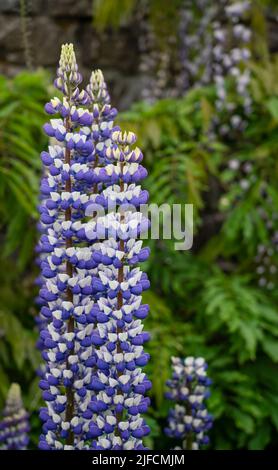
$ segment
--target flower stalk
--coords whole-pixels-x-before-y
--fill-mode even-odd
[[[170,409],[168,420],[168,425],[165,431],[166,435],[175,439],[181,441],[182,449],[187,450],[198,450],[200,447],[209,443],[209,438],[206,433],[212,426],[212,417],[208,412],[206,408],[205,401],[209,396],[209,386],[211,382],[206,373],[207,366],[203,358],[198,358],[188,357],[184,360],[174,357],[172,359],[172,367],[173,371],[172,378],[166,382],[169,389],[165,396],[176,403],[174,408]]]

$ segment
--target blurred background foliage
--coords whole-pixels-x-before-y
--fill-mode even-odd
[[[164,398],[164,382],[170,375],[170,356],[205,356],[213,383],[209,407],[215,418],[215,424],[211,434],[211,449],[256,449],[273,448],[278,442],[278,322],[276,281],[277,254],[273,237],[277,231],[278,193],[277,188],[278,156],[278,57],[269,54],[265,36],[265,5],[272,2],[252,1],[252,21],[254,32],[253,55],[248,65],[251,72],[250,93],[252,100],[252,111],[246,118],[245,131],[226,135],[211,132],[216,114],[216,90],[214,84],[192,87],[184,96],[157,100],[153,103],[139,102],[118,116],[118,121],[123,128],[135,131],[144,153],[149,176],[145,183],[152,203],[192,203],[194,207],[194,244],[190,251],[175,251],[173,240],[147,241],[152,249],[151,259],[145,264],[153,287],[144,297],[152,309],[145,327],[152,333],[148,349],[152,357],[148,369],[153,384],[151,409],[147,418],[153,431],[146,443],[153,449],[171,446],[162,433],[169,406]],[[39,153],[47,144],[41,129],[46,117],[42,108],[51,93],[50,77],[44,70],[33,72],[22,72],[13,79],[0,78],[0,236],[1,240],[0,269],[0,401],[1,407],[11,381],[17,381],[22,385],[26,407],[32,414],[32,442],[35,447],[40,426],[37,415],[40,398],[35,371],[40,361],[35,346],[37,335],[34,319],[37,312],[34,304],[36,271],[34,249],[36,241],[37,201],[41,167]],[[138,0],[102,0],[94,2],[94,21],[97,28],[117,27],[123,22],[129,22]],[[150,2],[150,19],[155,25],[163,10],[165,28],[157,27],[157,32],[175,28],[180,1],[154,1]],[[237,113],[241,113],[240,97],[235,90],[231,90]],[[262,269],[268,273],[262,283]]]

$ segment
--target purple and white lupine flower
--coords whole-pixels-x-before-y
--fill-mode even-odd
[[[40,384],[47,406],[41,410],[40,415],[44,423],[40,444],[40,449],[139,449],[143,447],[142,438],[149,430],[140,414],[147,409],[148,401],[143,395],[151,385],[140,369],[149,360],[141,345],[149,338],[142,330],[141,320],[147,315],[148,307],[141,304],[141,292],[149,287],[148,277],[135,266],[148,257],[148,251],[137,239],[142,231],[148,229],[148,221],[138,212],[127,211],[118,213],[117,208],[125,206],[127,200],[136,207],[147,200],[147,193],[135,184],[147,174],[141,164],[142,154],[139,149],[130,148],[135,142],[135,134],[122,132],[112,123],[117,112],[110,105],[107,89],[101,71],[94,71],[86,91],[78,91],[81,77],[78,71],[72,45],[64,45],[55,84],[64,94],[63,99],[54,98],[45,106],[48,114],[61,115],[44,126],[46,134],[55,140],[47,152],[42,152],[42,160],[47,170],[41,185],[44,203],[40,205],[42,234],[40,241],[42,281],[40,293],[42,304],[41,314],[47,322],[40,335],[42,342],[42,355],[47,366]],[[98,216],[95,206],[103,208],[103,217]]]
[[[106,165],[105,150],[112,146],[111,135],[114,130],[119,129],[114,124],[114,120],[117,115],[117,110],[110,105],[110,98],[105,80],[101,70],[97,70],[92,72],[89,83],[86,90],[90,99],[89,109],[94,119],[92,125],[90,126],[91,138],[94,143],[95,149],[93,168],[99,168]],[[103,186],[101,181],[99,180],[94,182],[93,191],[94,194],[100,194]],[[91,203],[95,196],[91,196],[90,203]]]
[[[0,450],[26,450],[29,442],[28,434],[30,430],[29,421],[29,416],[23,405],[20,387],[17,383],[13,383],[10,388],[8,394],[5,407],[2,413],[2,418],[0,424]]]
[[[91,104],[102,107],[106,104],[110,105],[110,97],[104,77],[102,71],[98,69],[98,70],[92,72],[89,83],[87,87],[87,91],[89,95]]]
[[[207,376],[207,365],[203,358],[188,357],[184,359],[172,357],[172,369],[173,371],[172,378],[166,382],[169,389],[165,396],[176,403],[174,408],[170,409],[168,420],[168,425],[165,431],[166,435],[182,442],[181,448],[187,450],[198,450],[201,446],[209,444],[209,438],[206,433],[212,426],[212,417],[208,412],[206,408],[205,401],[210,395],[209,388],[211,381]]]
[[[89,130],[91,131],[91,138],[96,148],[99,141],[108,137],[106,127],[112,128],[111,122],[117,113],[115,109],[111,110],[109,105],[110,99],[105,81],[100,70],[96,70],[91,76],[90,83],[87,88],[87,94],[84,94],[83,101],[87,102],[88,108],[94,117],[94,121]],[[36,247],[37,257],[37,263],[39,267],[48,253],[44,252],[42,243],[38,243]],[[46,318],[40,314],[36,316],[36,321],[39,331],[44,328],[47,323]],[[61,102],[56,98],[46,105],[46,109],[52,114],[57,102]],[[37,227],[42,236],[48,230],[48,226],[40,221]],[[40,197],[40,211],[50,195],[41,192]],[[46,300],[39,295],[35,301],[40,308],[47,306]],[[46,279],[41,273],[36,280],[36,284],[42,289]],[[43,172],[43,180],[45,180],[49,173],[49,165],[44,165]],[[59,143],[59,141],[50,136],[50,143],[63,147],[63,143]],[[45,342],[39,337],[37,344],[38,349],[42,350]],[[37,374],[42,377],[45,364],[41,364]],[[99,157],[96,152],[91,166],[95,166],[98,161]],[[81,79],[80,74],[78,79]]]
[[[78,232],[86,241],[94,240],[94,259],[98,264],[98,281],[101,293],[92,312],[95,318],[97,327],[92,338],[95,347],[96,357],[95,367],[97,372],[91,385],[94,394],[88,408],[98,416],[93,418],[89,426],[88,438],[93,440],[91,448],[99,450],[125,450],[144,449],[142,439],[150,430],[141,416],[148,408],[149,400],[145,395],[151,385],[141,368],[148,362],[148,356],[143,349],[144,342],[148,340],[149,335],[143,331],[143,319],[148,315],[148,306],[142,303],[142,292],[150,286],[146,275],[136,265],[149,257],[149,250],[142,247],[142,240],[138,240],[142,232],[148,229],[149,223],[139,211],[139,205],[147,202],[148,194],[136,183],[146,176],[146,171],[141,164],[142,154],[138,148],[133,148],[136,138],[132,132],[124,133],[116,129],[111,136],[112,146],[105,147],[104,157],[107,163],[105,167],[95,169],[95,178],[105,186],[101,194],[96,196],[96,203],[104,208],[107,212],[102,216],[78,226]],[[95,203],[88,204],[86,214],[91,215],[95,210]]]
[[[93,185],[92,181],[95,152],[91,128],[95,117],[88,107],[91,103],[91,99],[87,91],[77,88],[81,81],[72,44],[65,44],[62,49],[55,85],[63,94],[63,98],[54,98],[45,107],[48,114],[61,116],[50,120],[44,127],[45,132],[53,140],[47,152],[42,152],[41,157],[46,170],[41,183],[43,202],[40,206],[41,217],[40,222],[42,235],[40,241],[42,283],[40,291],[41,305],[41,316],[46,322],[40,333],[42,354],[46,366],[40,384],[47,407],[41,409],[40,416],[44,423],[39,445],[41,449],[76,449],[89,448],[84,443],[84,436],[90,420],[84,412],[84,407],[91,399],[90,383],[93,372],[90,366],[90,360],[93,353],[90,338],[94,326],[90,313],[94,303],[94,296],[98,291],[98,286],[94,284],[94,270],[97,266],[92,257],[92,248],[84,245],[73,228],[83,218]]]

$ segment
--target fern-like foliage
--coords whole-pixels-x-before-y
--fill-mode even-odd
[[[38,218],[36,208],[38,192],[38,185],[41,169],[39,154],[40,149],[44,147],[45,141],[41,131],[41,127],[44,121],[43,103],[47,97],[47,77],[41,72],[36,73],[22,73],[12,80],[0,76],[0,100],[1,106],[0,119],[0,230],[5,239],[4,254],[9,255],[19,249],[19,262],[23,268],[31,252],[34,242],[34,232],[31,227],[33,222]],[[26,230],[27,226],[31,228]]]
[[[39,396],[35,370],[40,362],[35,346],[37,335],[34,324],[35,311],[33,305],[35,293],[34,285],[35,273],[30,266],[33,258],[36,239],[37,199],[41,169],[39,153],[46,144],[41,129],[45,119],[43,105],[48,95],[48,77],[42,72],[31,73],[23,72],[13,79],[0,77],[0,233],[1,244],[0,263],[0,300],[0,406],[2,406],[11,381],[17,380],[22,386],[27,406],[30,411],[37,410],[39,403]],[[34,414],[32,418],[32,427],[37,420]]]
[[[137,9],[139,10],[147,7],[149,12],[150,19],[154,32],[160,39],[167,34],[175,34],[175,29],[178,19],[179,8],[182,4],[182,0],[173,0],[170,2],[167,0],[94,0],[93,5],[93,17],[94,25],[98,30],[102,30],[110,26],[114,28],[117,28],[131,19],[133,12]]]
[[[212,446],[216,449],[259,449],[275,445],[278,427],[277,402],[277,365],[278,359],[277,342],[278,326],[276,290],[266,291],[258,288],[254,258],[258,244],[268,245],[272,242],[266,223],[260,217],[259,208],[269,210],[269,202],[262,197],[261,185],[272,201],[271,209],[278,207],[277,185],[277,146],[278,112],[275,61],[265,64],[262,70],[255,66],[253,72],[252,90],[253,108],[246,131],[235,141],[220,141],[209,134],[214,115],[215,92],[213,87],[194,89],[181,100],[162,100],[152,106],[141,103],[134,105],[128,112],[120,114],[118,122],[138,133],[145,156],[149,174],[146,184],[150,192],[150,201],[156,203],[194,203],[195,231],[193,249],[189,252],[175,252],[173,240],[150,241],[154,246],[146,267],[152,282],[152,291],[147,294],[145,300],[151,307],[151,314],[147,320],[147,327],[152,337],[148,347],[152,357],[148,371],[153,384],[151,410],[147,418],[153,433],[146,444],[151,448],[169,448],[170,444],[162,434],[168,410],[164,397],[164,381],[169,376],[170,356],[203,355],[209,363],[213,386],[209,407],[216,419],[212,435]],[[44,120],[43,103],[48,93],[44,74],[23,74],[12,80],[1,78],[0,98],[1,102],[0,121],[0,235],[3,249],[0,255],[0,336],[0,400],[4,397],[10,381],[15,379],[22,383],[28,409],[37,408],[37,388],[34,378],[37,359],[34,353],[35,334],[33,319],[33,281],[36,275],[28,263],[34,250],[37,195],[40,175],[39,152],[45,145],[40,128]],[[251,162],[253,179],[244,194],[227,163],[231,159]],[[36,418],[33,414],[34,440],[36,440]]]
[[[163,401],[165,366],[171,355],[203,355],[210,364],[210,372],[214,383],[209,407],[216,418],[213,434],[213,448],[222,449],[248,448],[261,449],[275,442],[274,434],[277,429],[277,415],[274,411],[277,391],[277,380],[270,380],[266,383],[265,378],[277,373],[277,336],[278,332],[277,297],[275,290],[267,292],[257,286],[255,259],[257,247],[261,244],[268,246],[271,240],[267,225],[259,213],[278,207],[276,183],[277,177],[277,104],[274,75],[276,70],[273,64],[267,67],[273,87],[270,92],[264,87],[258,70],[253,74],[252,89],[254,107],[245,132],[235,141],[224,141],[210,138],[209,131],[214,114],[214,89],[209,87],[193,90],[182,100],[163,100],[152,106],[138,104],[119,117],[126,127],[137,128],[148,165],[149,177],[148,186],[152,202],[194,203],[195,238],[192,252],[176,252],[172,240],[152,241],[154,247],[147,265],[153,288],[147,300],[153,310],[147,326],[153,335],[149,347],[153,360],[150,366],[150,374],[154,382],[152,418],[161,430],[167,413],[166,405]],[[241,165],[251,161],[250,186],[244,191],[227,164],[231,160],[238,160]],[[153,437],[152,447],[156,448],[157,442],[166,448],[170,444],[161,440],[161,435],[156,426],[157,437]],[[272,204],[262,196],[262,187],[271,198]]]
[[[213,95],[213,89],[208,88],[204,90],[193,90],[183,99],[178,101],[164,100],[157,102],[153,107],[143,103],[137,105],[129,112],[123,113],[120,117],[120,121],[128,128],[135,127],[141,139],[140,144],[145,148],[146,158],[150,175],[146,184],[150,194],[150,198],[152,202],[160,205],[166,202],[170,204],[184,203],[193,204],[197,222],[198,212],[203,206],[203,194],[207,187],[209,173],[215,174],[219,153],[216,142],[210,142],[206,132],[209,128],[213,115],[213,108],[209,101]],[[220,150],[222,144],[218,144]]]
[[[93,13],[94,23],[95,27],[99,30],[103,30],[107,25],[111,26],[115,28],[120,26],[123,22],[129,19],[137,3],[137,0],[95,0],[93,3]]]

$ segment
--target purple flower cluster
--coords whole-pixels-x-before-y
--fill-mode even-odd
[[[177,74],[176,86],[179,91],[177,94],[179,96],[184,94],[191,87],[209,83],[212,75],[212,62],[211,58],[213,45],[213,39],[210,28],[211,23],[217,12],[217,6],[210,0],[195,0],[195,3],[190,0],[182,0],[179,15],[180,20],[178,33],[179,37],[179,70]]]
[[[21,396],[21,391],[19,385],[15,383],[13,383],[10,388],[0,424],[0,450],[24,450],[27,448],[29,441],[28,433],[30,429],[28,419],[28,414],[24,408]]]
[[[108,213],[94,221],[88,222],[84,229],[85,237],[89,240],[99,239],[95,246],[95,258],[98,263],[98,274],[103,290],[95,310],[98,326],[98,335],[96,341],[96,363],[97,371],[94,386],[95,393],[94,402],[95,410],[98,414],[97,420],[90,425],[90,437],[96,438],[93,449],[122,449],[126,450],[143,449],[142,439],[150,430],[140,415],[148,409],[149,399],[144,397],[151,384],[141,369],[148,361],[148,356],[143,349],[144,342],[148,340],[149,335],[143,331],[142,319],[148,315],[148,306],[142,303],[142,292],[150,287],[147,277],[136,265],[140,262],[146,260],[150,251],[142,246],[142,240],[136,240],[141,233],[148,228],[148,222],[137,209],[142,202],[146,202],[147,195],[136,182],[146,176],[146,172],[140,164],[143,156],[138,148],[132,149],[136,139],[133,133],[125,133],[118,130],[112,132],[112,145],[104,151],[107,163],[105,179],[109,177],[108,183],[100,196],[96,196],[97,203],[106,208],[112,203],[119,209]],[[92,209],[89,204],[88,213]]]
[[[176,402],[175,407],[170,410],[168,418],[168,425],[165,431],[166,435],[182,442],[182,448],[189,450],[198,450],[201,446],[209,443],[209,439],[206,433],[212,426],[212,417],[208,412],[206,408],[205,401],[209,396],[209,386],[211,382],[206,373],[207,365],[202,357],[198,358],[188,357],[183,360],[179,358],[173,357],[172,363],[173,374],[171,380],[166,383],[170,390],[165,394],[167,398]]]
[[[261,198],[261,204],[257,210],[260,218],[264,224],[268,235],[268,242],[260,243],[257,247],[257,251],[255,259],[256,268],[256,272],[258,279],[258,283],[259,287],[272,291],[275,287],[277,280],[278,252],[278,232],[277,228],[278,214],[272,196],[270,195],[266,182],[262,183],[260,192]]]
[[[39,246],[41,274],[40,302],[42,306],[40,315],[43,320],[40,336],[42,355],[46,365],[40,384],[47,405],[39,412],[44,425],[39,446],[43,450],[65,449],[143,449],[142,438],[150,431],[140,414],[147,410],[149,399],[144,396],[151,384],[141,369],[149,360],[142,347],[149,335],[143,332],[142,320],[147,316],[148,306],[142,304],[142,292],[149,287],[149,280],[136,264],[147,259],[149,252],[137,238],[148,228],[148,222],[138,210],[141,203],[147,201],[148,194],[136,183],[148,174],[140,163],[143,157],[141,151],[134,145],[136,138],[132,132],[123,133],[113,124],[117,111],[109,105],[110,99],[101,71],[93,72],[86,90],[79,90],[78,86],[81,82],[72,45],[63,45],[55,86],[63,92],[63,98],[54,98],[44,107],[49,115],[58,115],[43,127],[51,142],[48,151],[40,154],[46,171],[41,183],[42,198],[40,223],[41,235]]]
[[[176,33],[169,34],[169,31],[159,30],[159,39],[158,33],[152,24],[152,16],[149,6],[145,5],[137,11],[138,22],[140,26],[139,36],[140,70],[142,74],[142,98],[151,103],[160,98],[183,96],[191,87],[214,82],[217,90],[217,111],[222,114],[221,119],[217,123],[223,135],[228,133],[229,127],[237,131],[243,129],[245,125],[244,115],[248,115],[251,110],[251,99],[249,91],[250,73],[246,63],[250,57],[249,45],[252,32],[246,24],[246,18],[250,9],[250,1],[242,0],[234,2],[227,0],[220,0],[216,2],[212,0],[181,0],[178,12],[179,24]],[[227,78],[232,82],[233,90],[240,97],[242,112],[238,113],[230,99],[230,87],[227,87]],[[229,122],[223,122],[223,114],[228,114]]]
[[[251,37],[251,31],[245,23],[245,18],[250,9],[250,1],[240,1],[230,4],[223,0],[219,1],[219,16],[226,20],[221,22],[216,18],[213,24],[214,47],[213,50],[213,77],[216,85],[217,97],[216,105],[219,115],[217,124],[219,128],[219,132],[223,135],[229,134],[232,130],[237,132],[244,130],[246,124],[245,117],[249,115],[251,111],[251,100],[249,88],[250,80],[250,71],[246,63],[250,58],[250,50],[249,45]],[[237,94],[241,102],[240,107],[230,99],[231,91]]]

